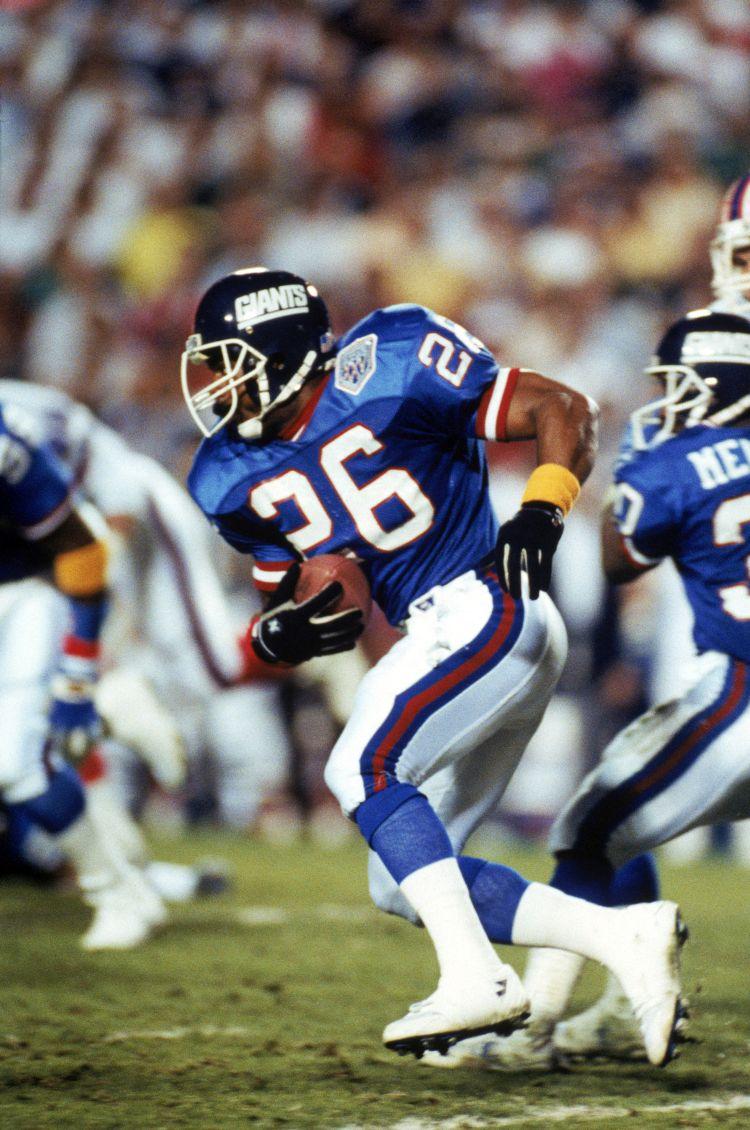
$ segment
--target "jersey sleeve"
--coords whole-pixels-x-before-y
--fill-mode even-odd
[[[189,493],[209,521],[231,548],[254,558],[253,578],[256,588],[262,592],[272,592],[296,558],[292,547],[280,539],[277,543],[253,518],[246,505],[247,483],[243,475],[237,476],[230,466],[229,472],[223,472],[221,437],[217,436],[202,443],[187,479]]]
[[[212,519],[214,526],[228,544],[241,553],[252,555],[254,561],[252,573],[255,586],[260,592],[273,592],[290,566],[294,563],[295,557],[287,547],[263,540],[262,536],[244,516],[240,510],[218,515]]]
[[[518,368],[500,366],[484,344],[457,323],[425,310],[417,351],[418,366],[410,391],[436,431],[450,435],[467,434],[490,440],[505,440],[507,416],[519,373]]]
[[[681,521],[679,496],[668,474],[668,469],[662,460],[642,459],[618,465],[615,476],[615,491],[613,515],[621,536],[626,553],[636,567],[646,569],[658,564],[663,558],[673,554]]]
[[[23,419],[20,414],[17,421],[7,410],[0,413],[0,502],[2,514],[26,540],[37,541],[52,533],[65,519],[73,508],[71,477],[59,460],[46,447],[36,447],[30,436],[24,435]]]

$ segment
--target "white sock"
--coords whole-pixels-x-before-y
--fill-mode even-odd
[[[531,1023],[535,1026],[553,1028],[555,1023],[563,1016],[586,960],[576,953],[559,949],[535,948],[530,951],[523,980],[524,986],[531,1001],[532,1011]]]
[[[419,916],[434,944],[441,977],[467,979],[472,973],[477,976],[495,972],[502,964],[482,926],[455,858],[447,858],[430,864],[411,873],[400,884],[401,890]]]
[[[80,887],[86,893],[94,892],[110,885],[120,877],[120,871],[116,865],[106,840],[87,809],[72,825],[56,837],[56,842],[72,863]]]
[[[549,947],[571,951],[609,966],[613,954],[616,954],[621,933],[617,917],[621,911],[599,906],[539,883],[531,883],[521,897],[513,923],[512,932],[512,944],[539,947]]]

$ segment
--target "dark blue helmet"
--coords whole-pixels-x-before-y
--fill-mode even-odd
[[[750,412],[750,320],[738,315],[708,310],[697,310],[676,321],[663,336],[646,374],[661,380],[665,394],[632,414],[635,447],[651,447],[669,437],[682,428],[699,424],[726,425]]]
[[[263,435],[264,421],[271,410],[295,396],[307,379],[329,366],[333,358],[334,340],[326,307],[315,288],[293,273],[257,267],[235,272],[212,285],[201,299],[196,312],[194,332],[188,339],[181,360],[181,385],[190,413],[204,435],[214,434],[235,415],[241,391],[248,392],[258,414],[237,424],[237,432],[244,438],[258,438]],[[192,366],[207,366],[215,376],[195,385]],[[204,418],[207,410],[219,417],[210,426]]]

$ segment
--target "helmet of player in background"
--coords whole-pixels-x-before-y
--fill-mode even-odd
[[[262,437],[269,412],[298,394],[305,381],[333,362],[334,342],[328,311],[316,289],[294,273],[256,267],[231,273],[211,286],[200,301],[195,315],[194,332],[188,339],[181,359],[181,386],[191,416],[204,436],[213,435],[236,415],[242,391],[247,392],[257,412],[251,419],[240,420],[235,429],[244,440]]]
[[[750,249],[750,174],[746,174],[731,185],[723,199],[715,236],[710,246],[712,270],[712,287],[718,300],[729,301],[750,293],[750,254],[747,263],[736,263],[735,254],[742,249]]]
[[[685,428],[698,424],[727,425],[750,412],[750,321],[738,315],[702,310],[690,313],[673,324],[662,338],[645,374],[657,378],[663,385],[665,394],[637,410],[631,416],[634,447],[642,450],[651,448]]]

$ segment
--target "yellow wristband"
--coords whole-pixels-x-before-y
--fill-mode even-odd
[[[103,541],[94,541],[84,546],[58,554],[55,558],[53,567],[55,583],[60,590],[70,597],[89,597],[97,595],[105,588],[107,579],[107,548]]]
[[[569,513],[580,492],[580,483],[573,473],[561,465],[554,463],[546,463],[535,468],[526,485],[521,503],[540,502],[547,502],[559,507],[565,517]]]

